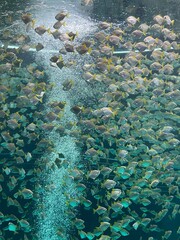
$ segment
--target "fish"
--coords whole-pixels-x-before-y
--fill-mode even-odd
[[[46,32],[50,30],[49,29],[45,29],[47,28],[43,25],[42,25],[40,26],[39,26],[35,28],[35,32],[41,36]]]
[[[100,32],[95,33],[94,38],[95,36],[95,40],[96,39],[100,42],[102,42],[100,43],[106,42],[106,41],[108,37],[109,36],[102,31],[98,31]]]
[[[101,185],[104,187],[109,190],[110,189],[114,188],[114,187],[116,184],[117,183],[113,180],[108,179]]]
[[[114,47],[112,47],[108,45],[102,45],[100,49],[100,52],[106,56],[112,56],[114,51]]]
[[[90,178],[94,180],[99,176],[100,172],[99,170],[91,170],[88,175],[88,178]]]
[[[153,20],[160,25],[162,25],[163,24],[165,20],[164,17],[161,16],[161,15],[157,15],[153,17]]]
[[[96,78],[96,74],[92,74],[91,72],[87,71],[83,73],[83,78],[88,82],[89,82],[94,79]]]
[[[103,166],[100,171],[101,173],[104,177],[109,176],[109,175],[112,171],[112,169],[108,167]]]
[[[97,215],[102,215],[107,212],[107,208],[100,206],[98,206],[98,208],[93,210],[93,212],[99,214]]]
[[[5,64],[1,64],[0,67],[0,73],[2,73],[2,74],[6,72],[7,71],[11,71],[12,67],[12,64],[11,63],[7,63]]]
[[[138,22],[140,21],[140,19],[133,16],[129,16],[126,20],[127,23],[133,26]]]
[[[32,158],[32,156],[30,152],[28,152],[25,157],[27,162],[29,162]]]
[[[18,221],[19,224],[21,228],[25,230],[26,232],[31,231],[31,229],[30,225],[28,221],[24,219],[22,219]]]
[[[60,12],[57,14],[56,13],[55,19],[58,21],[62,21],[64,18],[69,16],[68,12],[62,11]]]
[[[50,122],[55,121],[57,119],[58,119],[59,116],[53,112],[51,111],[49,111],[46,115],[45,117],[49,123]]]
[[[107,194],[107,198],[108,200],[113,199],[116,201],[121,195],[122,193],[123,192],[119,189],[113,189],[110,191],[112,192]]]
[[[140,24],[138,28],[144,33],[145,33],[149,30],[150,26],[145,23],[141,23],[143,24]]]
[[[141,39],[141,38],[144,34],[145,33],[140,30],[135,30],[132,32],[132,36],[133,35],[137,38]]]
[[[104,232],[110,227],[110,223],[108,222],[101,222],[99,228],[102,232]]]
[[[29,199],[33,198],[34,193],[29,189],[25,188],[21,190],[20,190],[16,193],[14,195],[15,198],[19,198],[17,197],[22,196],[24,200],[25,199]]]
[[[74,40],[77,35],[78,37],[78,33],[77,32],[75,33],[71,31],[67,33],[70,38],[71,42],[72,41]]]
[[[50,58],[50,61],[54,63],[55,63],[59,60],[59,56],[55,56],[57,55],[53,56]]]
[[[135,44],[135,48],[139,50],[141,52],[142,52],[146,49],[148,48],[147,44],[143,42],[138,42],[140,43]]]
[[[66,43],[65,46],[66,51],[69,52],[74,52],[74,46],[72,44]]]
[[[76,47],[75,48],[77,52],[81,55],[88,53],[92,52],[91,51],[91,50],[86,44],[82,44]]]
[[[92,204],[93,203],[89,200],[82,197],[81,196],[81,201],[84,206],[86,209],[90,209],[90,208]]]
[[[64,92],[65,91],[70,91],[68,90],[72,89],[72,87],[73,87],[75,83],[74,80],[67,80],[69,79],[65,80],[62,84]]]
[[[81,230],[85,228],[84,221],[82,219],[78,219],[76,218],[74,222],[75,226],[78,230]]]
[[[67,65],[65,64],[63,59],[61,54],[58,58],[58,61],[56,61],[56,65],[61,69]]]
[[[98,239],[101,240],[110,240],[111,239],[110,236],[102,234],[100,238]]]
[[[170,230],[166,231],[165,232],[165,233],[163,237],[163,239],[169,239],[170,235],[171,237],[172,231]]]
[[[9,142],[9,141],[12,142],[13,140],[12,135],[11,137],[10,132],[4,131],[1,133],[1,135],[4,140],[4,141]]]
[[[82,231],[84,230],[79,230],[78,233],[81,239],[83,239],[87,237],[86,232]]]
[[[112,27],[112,23],[104,22],[100,22],[98,26],[99,28],[104,30],[109,28]]]
[[[10,222],[9,221],[7,229],[12,232],[15,232],[16,233],[18,229],[18,226]]]
[[[61,21],[57,21],[53,26],[53,28],[57,30],[61,28],[61,27],[66,25],[66,23]]]
[[[40,51],[45,47],[40,43],[39,43],[35,46],[36,50],[36,51]]]
[[[33,22],[32,15],[33,14],[27,13],[23,13],[21,16],[22,21],[26,24],[31,23],[29,22]]]
[[[92,114],[97,117],[102,117],[103,116],[110,117],[114,115],[115,113],[108,107],[104,107],[98,110],[93,111]]]
[[[69,37],[69,33],[60,33],[59,38],[61,41],[66,42],[67,41],[71,41],[73,39],[70,35]]]
[[[52,31],[54,32],[50,31],[50,33],[54,38],[55,39],[59,39],[61,34],[58,30]]]
[[[94,233],[88,232],[86,234],[87,239],[89,239],[89,240],[94,238],[95,235],[93,234]]]

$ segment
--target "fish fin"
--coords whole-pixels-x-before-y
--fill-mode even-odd
[[[18,198],[21,194],[21,192],[19,191],[17,192],[13,195],[15,197],[13,198]]]
[[[53,32],[49,29],[51,28],[47,29],[47,33],[51,35]]]
[[[32,27],[34,30],[36,21],[34,18],[32,21]]]
[[[92,50],[92,48],[89,48],[88,51],[89,54],[91,54]]]
[[[52,34],[51,29],[49,28],[46,30],[48,34]]]

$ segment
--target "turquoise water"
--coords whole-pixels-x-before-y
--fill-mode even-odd
[[[145,5],[138,5],[126,12],[129,3],[124,4],[124,10],[118,19],[114,12],[114,19],[105,3],[100,12],[98,0],[88,6],[82,6],[80,2],[66,1],[43,1],[31,2],[9,1],[1,5],[0,36],[0,145],[0,239],[33,239],[44,240],[109,239],[146,240],[165,239],[176,240],[180,239],[179,220],[179,104],[180,97],[179,86],[180,81],[179,42],[179,19],[173,17],[178,13],[168,12],[163,8],[158,9],[156,4],[149,13]],[[65,23],[60,29],[61,35],[60,39],[55,39],[53,26],[56,21],[55,15],[62,10],[69,14],[61,21]],[[39,25],[46,30],[42,35],[37,33]],[[29,24],[22,22],[23,13],[25,18],[30,17]],[[75,49],[71,52],[67,49],[67,43]],[[133,12],[136,18],[126,19]],[[110,21],[101,25],[100,19]],[[71,31],[74,35],[74,39],[68,35]],[[144,8],[144,14],[137,9]],[[114,3],[111,7],[120,6]],[[153,19],[157,14],[163,14]],[[37,49],[42,44],[42,50]]]

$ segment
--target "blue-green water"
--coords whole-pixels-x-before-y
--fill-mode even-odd
[[[103,2],[103,8],[99,9],[100,1],[95,1],[93,6],[82,6],[80,2],[66,1],[23,2],[17,1],[1,3],[0,38],[1,42],[0,57],[0,165],[0,239],[36,239],[40,240],[77,239],[140,239],[144,240],[163,239],[178,240],[180,232],[179,227],[179,104],[180,97],[179,86],[180,75],[179,48],[179,21],[177,12],[172,11],[173,7],[159,8],[155,4],[149,12],[146,6],[135,2],[133,6],[127,2],[110,4]],[[69,14],[62,20],[66,23],[60,28],[61,38],[56,40],[53,36],[53,26],[56,14],[63,10]],[[29,26],[22,21],[22,14],[32,13]],[[45,27],[45,34],[38,35],[35,29],[39,26]],[[73,52],[63,49],[68,43],[75,48]],[[116,6],[123,8],[122,14],[117,18]],[[109,25],[100,25],[100,20],[109,20]],[[76,35],[74,40],[66,35],[71,31]],[[43,44],[43,49],[37,52],[36,48],[38,43]],[[133,12],[136,18],[126,19]],[[146,22],[148,28],[141,25]],[[163,15],[153,19],[158,14]],[[54,61],[51,57],[58,57]]]

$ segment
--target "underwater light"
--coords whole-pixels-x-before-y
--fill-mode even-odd
[[[9,45],[8,44],[7,49],[19,49],[20,46],[13,45]],[[58,53],[58,51],[56,50],[46,50],[45,49],[41,50],[41,51],[49,53]],[[36,48],[29,48],[27,52],[37,52]],[[2,47],[2,48],[6,46],[3,44],[1,44],[0,47]]]

